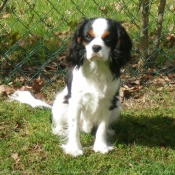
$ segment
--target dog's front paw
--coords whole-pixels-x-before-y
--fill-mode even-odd
[[[81,147],[76,145],[77,146],[74,146],[70,144],[65,144],[67,145],[63,145],[61,146],[66,154],[68,154],[74,157],[76,157],[84,154],[83,153],[83,152]]]
[[[103,154],[105,154],[114,149],[113,148],[112,146],[102,145],[104,146],[98,145],[94,145],[93,149],[95,152],[99,152]]]

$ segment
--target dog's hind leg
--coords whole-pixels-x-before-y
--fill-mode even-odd
[[[53,104],[52,111],[51,122],[52,120],[52,133],[56,135],[65,135],[66,130],[68,125],[68,108],[69,104],[67,103],[65,103],[65,99],[63,98],[65,98],[67,89],[65,88],[62,92],[57,95],[55,100]]]

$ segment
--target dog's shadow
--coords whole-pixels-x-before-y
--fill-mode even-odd
[[[122,116],[119,122],[114,126],[113,125],[113,129],[115,129],[116,135],[110,137],[110,143],[116,144],[124,144],[129,145],[131,144],[142,145],[150,147],[162,147],[166,148],[168,147],[174,149],[175,147],[175,118],[165,116],[165,117],[158,115],[153,117],[143,116],[137,117],[126,115],[127,116]]]

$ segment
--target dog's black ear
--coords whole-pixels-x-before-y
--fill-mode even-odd
[[[82,35],[84,27],[84,26],[87,22],[88,20],[85,18],[83,18],[76,28],[75,32],[74,33],[70,43],[67,50],[66,56],[66,60],[68,64],[68,66],[72,67],[77,66],[79,68],[83,63],[83,57],[85,53],[85,47],[82,42]]]
[[[117,36],[117,42],[115,47],[113,51],[111,52],[110,67],[111,70],[114,75],[114,77],[119,77],[120,75],[120,68],[124,66],[131,58],[131,54],[132,44],[131,40],[125,29],[121,24],[122,23],[114,22],[115,27]]]
[[[132,43],[130,38],[128,34],[123,26],[119,25],[117,28],[118,40],[116,47],[116,50],[117,52],[122,54],[123,55],[122,64],[123,64],[122,66],[126,64],[130,59],[131,57],[130,53],[132,48]]]

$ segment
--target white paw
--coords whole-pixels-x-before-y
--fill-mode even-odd
[[[66,154],[68,154],[74,157],[76,157],[82,155],[83,155],[83,153],[82,148],[78,147],[79,146],[75,146],[68,144],[64,145],[61,146]]]
[[[112,150],[114,149],[112,148],[114,147],[105,145],[103,146],[95,146],[94,144],[93,150],[96,152],[101,152],[99,153],[105,154]]]
[[[52,133],[55,135],[61,136],[65,136],[67,134],[65,129],[56,128],[52,128]]]

